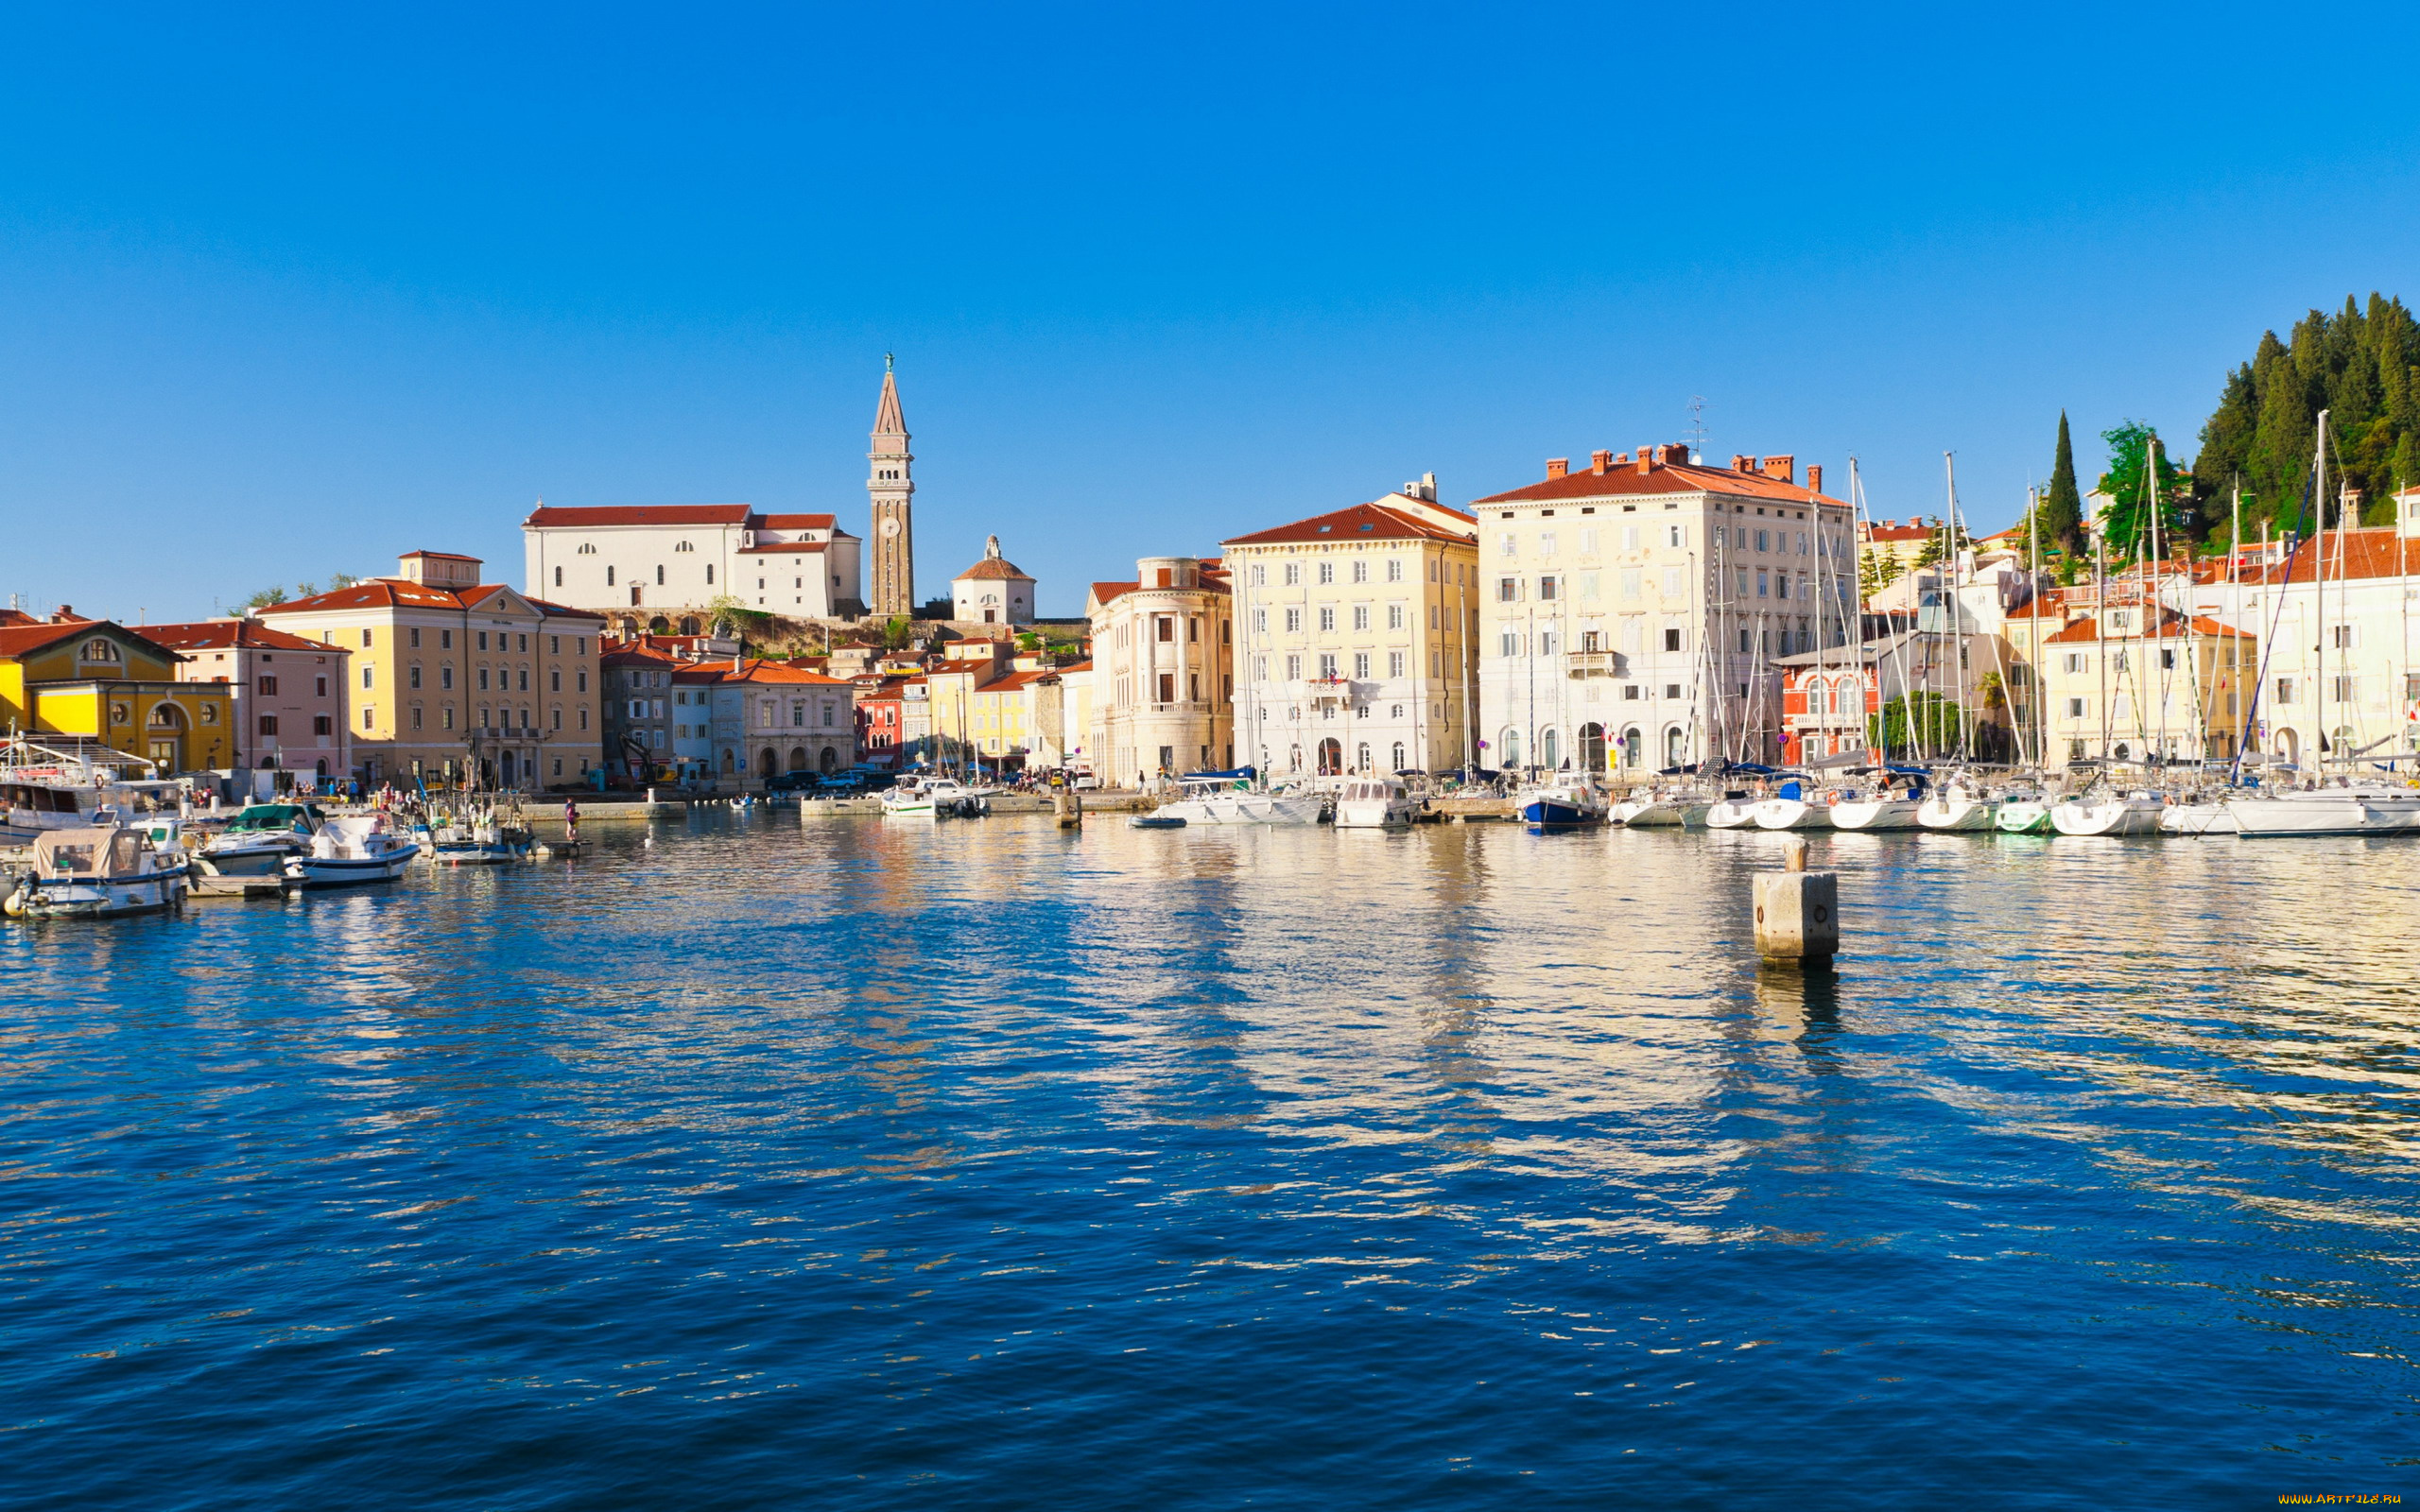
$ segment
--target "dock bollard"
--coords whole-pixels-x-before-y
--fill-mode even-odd
[[[1784,871],[1757,873],[1754,879],[1754,930],[1758,952],[1766,960],[1827,963],[1837,954],[1839,940],[1837,881],[1836,874],[1806,872],[1807,842],[1794,835],[1786,842]]]
[[[1054,804],[1059,827],[1063,829],[1080,828],[1082,817],[1080,794],[1063,788],[1055,794]]]

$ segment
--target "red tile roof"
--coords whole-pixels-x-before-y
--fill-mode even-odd
[[[1812,503],[1845,507],[1843,501],[1822,495],[1803,486],[1765,476],[1759,472],[1691,464],[1658,463],[1642,474],[1634,463],[1616,463],[1601,474],[1586,469],[1474,501],[1474,507],[1501,503],[1546,502],[1623,496],[1708,492],[1794,503]]]
[[[952,581],[1021,579],[1033,582],[1032,576],[1004,558],[987,557],[956,576]]]
[[[855,689],[854,682],[768,661],[754,660],[748,662],[746,671],[726,675],[726,680],[757,684],[815,685]]]
[[[255,611],[262,615],[330,612],[363,609],[400,608],[471,610],[501,593],[517,592],[503,584],[483,584],[458,590],[437,587],[400,578],[376,578],[310,596],[268,606]],[[603,623],[603,614],[580,610],[521,594],[544,615]]]
[[[753,523],[759,527],[781,530],[831,529],[836,526],[837,517],[829,513],[776,513],[758,516]]]
[[[36,616],[12,609],[0,609],[0,627],[22,627],[40,623]]]
[[[1100,605],[1104,606],[1127,593],[1135,591],[1140,585],[1135,582],[1095,582],[1090,585],[1091,597]]]
[[[763,543],[740,548],[738,554],[810,554],[827,552],[828,544],[822,541],[790,541],[785,542]]]
[[[2325,532],[2303,543],[2290,559],[2271,566],[2247,568],[2241,579],[2247,583],[2271,585],[2312,583],[2324,574],[2327,580],[2389,577],[2420,572],[2420,540],[2401,539],[2392,526]]]
[[[1470,519],[1472,531],[1452,531],[1407,511],[1371,502],[1221,542],[1228,547],[1251,545],[1355,540],[1401,540],[1466,541],[1477,530],[1477,521],[1455,511],[1461,518]]]
[[[403,554],[403,559],[421,558],[482,563],[482,558],[464,555],[423,549]]]
[[[111,621],[79,620],[58,624],[42,622],[26,625],[0,626],[0,658],[20,658],[78,636],[112,632],[136,647],[153,650],[168,661],[175,661],[175,652]]]
[[[307,650],[350,654],[349,648],[301,637],[246,617],[145,626],[142,633],[154,643],[176,650],[237,649]]]
[[[2248,632],[2225,626],[2204,616],[2192,616],[2189,631],[2183,616],[2169,613],[2147,638],[2154,640],[2185,638],[2187,634],[2210,637],[2252,638]],[[2071,623],[2062,629],[2045,638],[2045,644],[2083,644],[2102,641],[2095,619],[2088,617]],[[2111,631],[2104,644],[2121,646],[2125,642],[2145,637],[2138,630]]]
[[[539,507],[525,521],[525,527],[585,527],[747,524],[754,514],[752,506],[736,504],[571,507]]]
[[[1913,525],[1874,525],[1863,533],[1863,539],[1872,541],[1895,542],[1927,540],[1938,534],[1938,528],[1918,524]]]

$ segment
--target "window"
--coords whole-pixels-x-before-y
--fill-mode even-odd
[[[419,648],[421,644],[421,630],[417,627],[413,627],[407,630],[407,644],[412,648]]]
[[[1517,602],[1519,595],[1519,580],[1514,577],[1504,577],[1499,579],[1497,600],[1501,603]]]
[[[2335,649],[2349,649],[2355,645],[2355,627],[2348,625],[2338,625],[2331,627],[2331,643]]]
[[[452,633],[450,629],[441,629],[440,644],[440,649],[450,649],[452,645]]]
[[[450,664],[440,666],[440,681],[441,689],[444,691],[451,691],[454,686],[454,670]]]
[[[328,695],[328,679],[324,676],[317,676],[315,679],[315,693],[317,696],[325,698]]]
[[[1253,627],[1255,632],[1267,632],[1267,616],[1265,609],[1255,609],[1253,612]]]
[[[1672,548],[1681,548],[1686,545],[1686,526],[1675,523],[1668,527],[1668,545]]]
[[[1290,633],[1299,633],[1302,628],[1302,610],[1298,608],[1288,608],[1285,611],[1285,629]]]
[[[258,716],[258,734],[265,736],[276,736],[279,731],[279,720],[277,715],[265,713]]]
[[[2071,697],[2066,700],[2067,718],[2078,719],[2084,717],[2086,705],[2083,697]]]
[[[373,631],[369,628],[363,628],[360,633],[360,644],[363,648],[370,648],[373,643]]]
[[[2280,706],[2291,705],[2294,701],[2295,680],[2291,678],[2278,678],[2275,682],[2275,693],[2273,701]]]
[[[2162,647],[2160,651],[2160,665],[2163,670],[2173,670],[2176,665],[2176,652],[2171,648]]]
[[[560,693],[562,686],[562,679],[561,671],[557,669],[549,672],[550,692]]]
[[[1545,575],[1539,580],[1539,598],[1543,601],[1553,601],[1558,598],[1560,582],[1555,575]]]
[[[2068,674],[2082,674],[2085,669],[2086,657],[2084,653],[2077,652],[2069,652],[2064,656],[2064,671]]]
[[[1668,652],[1680,652],[1683,648],[1683,630],[1677,627],[1668,627],[1664,631],[1664,650]]]
[[[374,685],[374,664],[364,664],[360,670],[361,679],[361,686],[365,691],[372,689]]]
[[[2358,700],[2358,678],[2350,676],[2338,676],[2333,679],[2335,702],[2351,703]]]
[[[576,692],[584,693],[588,691],[588,674],[584,669],[576,673]]]
[[[1322,653],[1318,658],[1319,675],[1323,679],[1336,679],[1339,675],[1339,663],[1337,655],[1333,653]]]
[[[1620,596],[1627,601],[1636,601],[1643,596],[1643,573],[1637,569],[1625,569],[1619,574]]]
[[[1684,570],[1679,568],[1668,568],[1664,571],[1662,592],[1664,598],[1676,600],[1685,596],[1685,589]]]
[[[1357,584],[1368,582],[1368,564],[1366,560],[1357,558],[1352,565],[1351,581]]]
[[[1752,652],[1752,630],[1748,628],[1741,628],[1738,632],[1738,649],[1743,654]]]
[[[1367,631],[1370,627],[1371,622],[1369,605],[1357,604],[1352,608],[1353,628],[1357,631]]]
[[[606,569],[606,586],[611,587],[615,586],[615,569],[609,565]]]
[[[414,730],[420,730],[423,726],[423,710],[419,705],[414,705],[409,712],[409,727]]]
[[[1403,630],[1406,627],[1406,606],[1396,603],[1388,606],[1388,629],[1392,630]]]
[[[1250,580],[1253,586],[1266,586],[1266,564],[1256,564],[1252,567]]]
[[[1301,678],[1302,658],[1298,655],[1288,655],[1286,659],[1286,676],[1288,680],[1297,680]]]
[[[1371,677],[1372,663],[1371,654],[1365,652],[1355,653],[1354,663],[1354,675],[1357,680],[1366,680]]]
[[[558,564],[553,570],[553,587],[560,588],[563,586],[563,568]]]
[[[1541,533],[1539,537],[1539,553],[1542,557],[1550,558],[1556,554],[1557,541],[1556,534],[1550,531]]]
[[[1174,618],[1170,616],[1159,616],[1155,618],[1156,639],[1163,644],[1171,644],[1175,641],[1174,627]]]
[[[1402,559],[1390,557],[1386,563],[1386,581],[1392,583],[1403,581],[1404,576]]]
[[[1770,574],[1766,571],[1760,570],[1755,573],[1755,592],[1757,597],[1770,597],[1769,581]]]
[[[313,734],[322,736],[333,734],[333,721],[332,716],[322,714],[313,716]]]
[[[1164,704],[1176,702],[1175,686],[1175,676],[1171,673],[1162,673],[1157,676],[1157,701]]]
[[[407,681],[410,688],[416,691],[422,687],[423,670],[419,663],[414,663],[407,670]]]
[[[1283,565],[1283,582],[1285,586],[1298,586],[1300,582],[1300,563],[1289,560]]]
[[[261,675],[257,679],[259,693],[264,696],[275,696],[279,691],[276,675]]]
[[[1317,582],[1322,585],[1333,584],[1335,577],[1334,563],[1327,561],[1321,561],[1317,568]]]
[[[1768,531],[1758,529],[1755,533],[1755,550],[1760,553],[1768,552],[1770,548]]]
[[[481,666],[476,671],[477,681],[476,685],[479,692],[490,691],[490,671],[486,666]]]
[[[1399,651],[1389,652],[1389,678],[1401,679],[1406,675],[1406,653]]]
[[[366,705],[362,708],[362,728],[365,731],[375,730],[375,713],[374,707]]]
[[[1499,655],[1508,659],[1519,657],[1520,652],[1520,638],[1516,631],[1505,631],[1500,635]]]
[[[442,710],[442,728],[450,731],[456,728],[455,719],[455,710],[450,705]]]
[[[1323,632],[1330,632],[1336,629],[1336,613],[1333,606],[1321,606],[1318,610],[1318,628]]]
[[[1501,535],[1499,541],[1499,557],[1512,558],[1517,556],[1517,540],[1513,534],[1508,532]]]

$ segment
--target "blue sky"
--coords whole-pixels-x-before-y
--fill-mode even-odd
[[[2410,295],[2420,213],[2411,111],[2359,60],[2408,56],[2420,26],[2407,9],[1961,9],[899,6],[405,10],[16,8],[0,20],[0,592],[128,618],[196,617],[263,586],[382,571],[416,546],[480,553],[519,581],[519,520],[531,504],[730,502],[833,510],[862,532],[866,438],[885,352],[896,352],[918,462],[919,589],[938,593],[994,530],[1062,615],[1140,554],[1214,550],[1220,538],[1374,496],[1429,469],[1452,503],[1536,479],[1546,457],[1682,438],[1702,394],[1707,448],[1862,463],[1877,515],[1937,511],[1946,449],[1978,525],[2005,523],[2048,467],[2057,411],[2071,412],[2089,469],[2100,428],[2140,416],[2188,453],[2226,370],[2266,328],[2373,288]]]

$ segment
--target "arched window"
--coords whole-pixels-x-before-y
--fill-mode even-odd
[[[1685,753],[1685,739],[1684,730],[1676,726],[1668,728],[1665,737],[1665,765],[1668,767],[1678,766],[1684,764]]]
[[[1625,767],[1639,768],[1644,764],[1644,748],[1643,732],[1634,725],[1626,730],[1622,738],[1623,754],[1622,759]]]
[[[677,543],[674,549],[676,553],[688,553],[694,550],[693,543],[683,541]]]
[[[1398,740],[1391,747],[1391,770],[1399,772],[1406,769],[1407,762],[1406,746]]]
[[[1582,726],[1579,735],[1579,756],[1581,768],[1593,773],[1607,770],[1607,751],[1604,730],[1601,725],[1590,723]]]
[[[582,543],[577,549],[577,554],[583,555],[595,555],[597,548],[592,543]]]
[[[1560,744],[1558,731],[1550,728],[1542,732],[1540,739],[1540,764],[1548,770],[1559,770],[1561,766]]]
[[[1322,741],[1318,747],[1318,774],[1323,776],[1340,775],[1342,764],[1342,748],[1340,741],[1332,737]]]
[[[1513,768],[1523,765],[1523,745],[1521,731],[1508,726],[1501,732],[1495,755],[1497,765],[1502,768]]]
[[[1357,746],[1356,771],[1366,775],[1372,768],[1372,755],[1370,744],[1362,742]]]
[[[79,660],[88,662],[116,663],[122,661],[118,649],[112,642],[101,638],[95,638],[85,643],[79,653]]]

